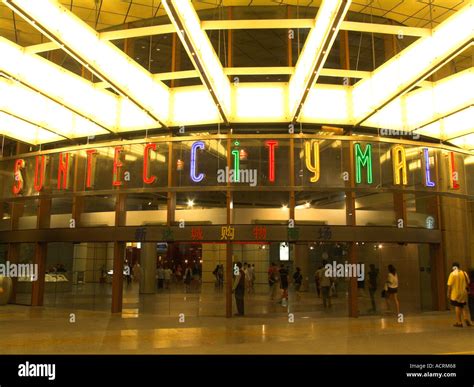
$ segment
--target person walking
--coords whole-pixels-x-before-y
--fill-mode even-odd
[[[448,288],[447,295],[451,305],[455,307],[456,323],[452,326],[462,328],[463,326],[461,315],[464,319],[466,326],[472,326],[467,310],[465,307],[468,300],[468,289],[470,282],[467,274],[461,270],[458,262],[454,262],[452,265],[452,271],[449,276],[447,284]]]
[[[238,269],[238,274],[234,276],[233,290],[235,297],[236,304],[238,313],[236,315],[240,316],[244,316],[244,307],[245,285],[245,274],[243,270],[242,271],[242,266],[241,262],[237,262],[235,265]]]
[[[275,263],[272,262],[268,270],[268,280],[270,288],[270,300],[274,300],[277,295],[280,283],[279,274],[278,269]]]
[[[398,293],[398,275],[395,267],[391,263],[388,267],[388,272],[386,284],[386,302],[387,310],[390,311],[390,302],[395,304],[397,316],[400,314],[400,306],[397,293]]]
[[[321,297],[322,295],[324,309],[331,308],[331,294],[330,292],[333,280],[330,276],[327,275],[325,266],[327,265],[327,261],[323,260],[322,264],[322,268],[321,268],[316,272],[316,276],[320,279],[319,280],[321,291]]]
[[[280,302],[282,306],[287,306],[288,296],[288,292],[289,282],[288,278],[289,274],[288,269],[283,265],[285,264],[281,264],[280,267],[279,272],[280,280],[281,298]]]
[[[376,308],[375,295],[377,291],[378,277],[379,272],[376,268],[374,264],[370,264],[370,269],[368,273],[369,281],[368,280],[369,289],[369,293],[371,301],[372,309],[369,311],[374,313],[376,312]]]
[[[301,273],[301,269],[298,267],[296,267],[296,271],[293,275],[294,287],[297,299],[298,300],[301,298],[300,293],[300,291],[303,279],[303,275]]]

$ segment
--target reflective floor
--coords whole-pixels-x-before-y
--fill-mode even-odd
[[[406,314],[402,323],[392,315],[359,317],[361,318],[331,317],[321,318],[318,313],[294,312],[294,322],[290,322],[286,314],[272,314],[262,317],[245,317],[237,318],[181,316],[184,320],[179,321],[179,316],[158,316],[150,314],[132,314],[112,315],[108,312],[94,311],[73,311],[69,308],[30,307],[13,305],[0,306],[0,354],[120,354],[125,353],[148,354],[415,354],[474,354],[474,328],[453,328],[453,312],[435,312],[423,314]]]

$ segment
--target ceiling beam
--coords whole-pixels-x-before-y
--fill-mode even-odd
[[[304,45],[295,67],[295,70],[289,81],[289,113],[292,118],[291,121],[295,122],[298,118],[311,89],[316,82],[319,76],[339,30],[339,28],[350,6],[351,0],[323,0],[317,14],[314,22],[314,26],[310,31]]]
[[[229,125],[229,118],[231,110],[231,85],[229,79],[224,73],[222,65],[206,33],[201,27],[201,22],[190,0],[164,0],[163,4],[168,15],[176,28],[178,35],[190,58],[199,74],[202,81],[208,90],[223,120],[224,124]]]
[[[470,3],[433,29],[432,35],[419,39],[373,72],[370,77],[360,81],[353,86],[354,116],[354,125],[360,125],[385,106],[414,87],[424,79],[472,45],[474,37],[474,32],[472,26],[472,20],[474,20],[474,2],[470,0]]]
[[[309,29],[314,27],[314,19],[281,19],[259,20],[223,20],[201,21],[201,28],[204,30],[227,30],[250,29]],[[428,28],[423,28],[370,23],[343,21],[340,26],[340,30],[346,30],[350,31],[420,37],[430,36],[432,30]],[[177,28],[172,24],[134,28],[100,32],[99,36],[101,40],[109,41],[174,33]],[[60,48],[59,44],[55,41],[33,45],[26,48],[30,53],[38,53],[50,51]]]

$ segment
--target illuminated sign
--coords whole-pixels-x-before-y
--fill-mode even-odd
[[[205,143],[201,141],[197,141],[192,144],[191,151],[191,159],[190,174],[191,180],[197,183],[202,181],[204,179],[204,175],[205,174],[201,173],[198,175],[196,175],[197,165],[196,167],[197,161],[197,154],[196,156],[197,149],[201,149],[201,150],[205,149]]]
[[[423,167],[424,174],[424,183],[426,187],[435,187],[436,184],[432,181],[431,182],[430,166],[429,153],[429,149],[427,148],[423,148],[423,154],[424,168]]]
[[[167,160],[176,164],[178,169],[184,171],[187,165],[186,174],[190,179],[179,180],[178,186],[198,184],[248,184],[251,188],[260,185],[273,185],[277,180],[277,173],[289,175],[288,148],[276,149],[281,145],[278,140],[262,140],[260,148],[251,145],[243,160],[239,141],[235,141],[229,153],[203,140],[189,143],[189,160],[183,159],[182,153],[167,157],[165,152],[176,152],[177,147],[160,147],[159,142],[107,147],[103,145],[96,149],[83,147],[66,151],[52,152],[39,152],[31,156],[12,160],[7,159],[0,161],[0,169],[3,173],[3,186],[9,187],[4,196],[11,192],[15,196],[47,193],[55,189],[61,191],[70,190],[74,187],[74,193],[83,190],[92,190],[150,188],[175,184],[175,180],[168,181],[166,177],[170,167],[166,164]],[[393,145],[388,153],[380,153],[381,160],[379,166],[382,177],[379,184],[407,185],[410,173],[410,184],[419,184],[429,188],[437,187],[439,179],[444,178],[448,183],[450,189],[459,189],[461,184],[460,171],[464,170],[462,163],[462,155],[446,151],[443,158],[430,157],[431,148],[424,147],[414,152],[411,149],[409,155],[418,154],[419,160],[410,160],[410,169],[407,162],[407,150],[401,145]],[[335,187],[340,187],[341,168],[333,171],[323,169],[334,152],[323,153],[322,149],[335,149],[333,142],[329,147],[321,148],[321,140],[305,139],[302,150],[294,156],[295,168],[298,162],[301,177],[304,167],[309,173],[302,185],[310,186],[315,183],[321,183],[321,174],[326,174],[324,184],[330,187],[333,180]],[[374,184],[374,174],[373,145],[369,143],[355,143],[353,145],[354,184]],[[437,159],[447,163],[445,168],[436,168]],[[388,181],[386,172],[391,169],[393,174],[393,183]],[[276,164],[276,155],[283,168],[277,171]],[[279,185],[287,185],[288,181],[283,175]],[[338,162],[329,165],[338,168]],[[443,176],[438,176],[438,169]],[[265,170],[260,169],[265,164]]]
[[[305,163],[308,170],[314,174],[309,180],[313,183],[318,181],[320,177],[320,167],[319,146],[319,142],[315,140],[305,141]]]
[[[393,175],[394,181],[394,185],[402,185],[400,184],[406,185],[408,184],[407,173],[406,157],[405,150],[402,145],[397,145],[391,148],[392,158]]]
[[[362,182],[362,167],[367,167],[367,183],[371,185],[373,181],[372,162],[372,145],[367,143],[365,150],[363,152],[359,143],[354,143],[355,153],[355,163],[356,183],[359,184]]]

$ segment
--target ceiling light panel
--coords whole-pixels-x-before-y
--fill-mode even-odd
[[[294,73],[290,78],[289,87],[289,102],[290,112],[294,119],[297,119],[308,95],[312,87],[315,83],[325,62],[334,41],[336,37],[340,26],[349,8],[351,1],[345,0],[324,0],[321,5],[316,16],[314,27],[310,31],[297,62]]]
[[[374,71],[371,76],[358,82],[353,86],[354,114],[354,124],[362,123],[384,106],[413,87],[420,81],[428,76],[445,63],[464,50],[472,43],[474,35],[474,1],[470,0],[468,5],[457,12],[434,29],[431,36],[421,38]]]
[[[179,36],[190,57],[199,73],[204,85],[208,88],[215,103],[225,123],[227,123],[231,108],[231,85],[229,80],[225,73],[218,57],[206,33],[201,27],[201,23],[197,14],[189,0],[166,0],[163,4],[171,20],[175,26]]]
[[[20,15],[52,40],[59,42],[64,50],[88,67],[93,72],[102,79],[107,82],[118,92],[129,99],[161,124],[168,120],[168,108],[169,90],[162,82],[153,79],[152,75],[113,44],[107,41],[101,40],[98,33],[56,0],[3,0],[12,10]]]

